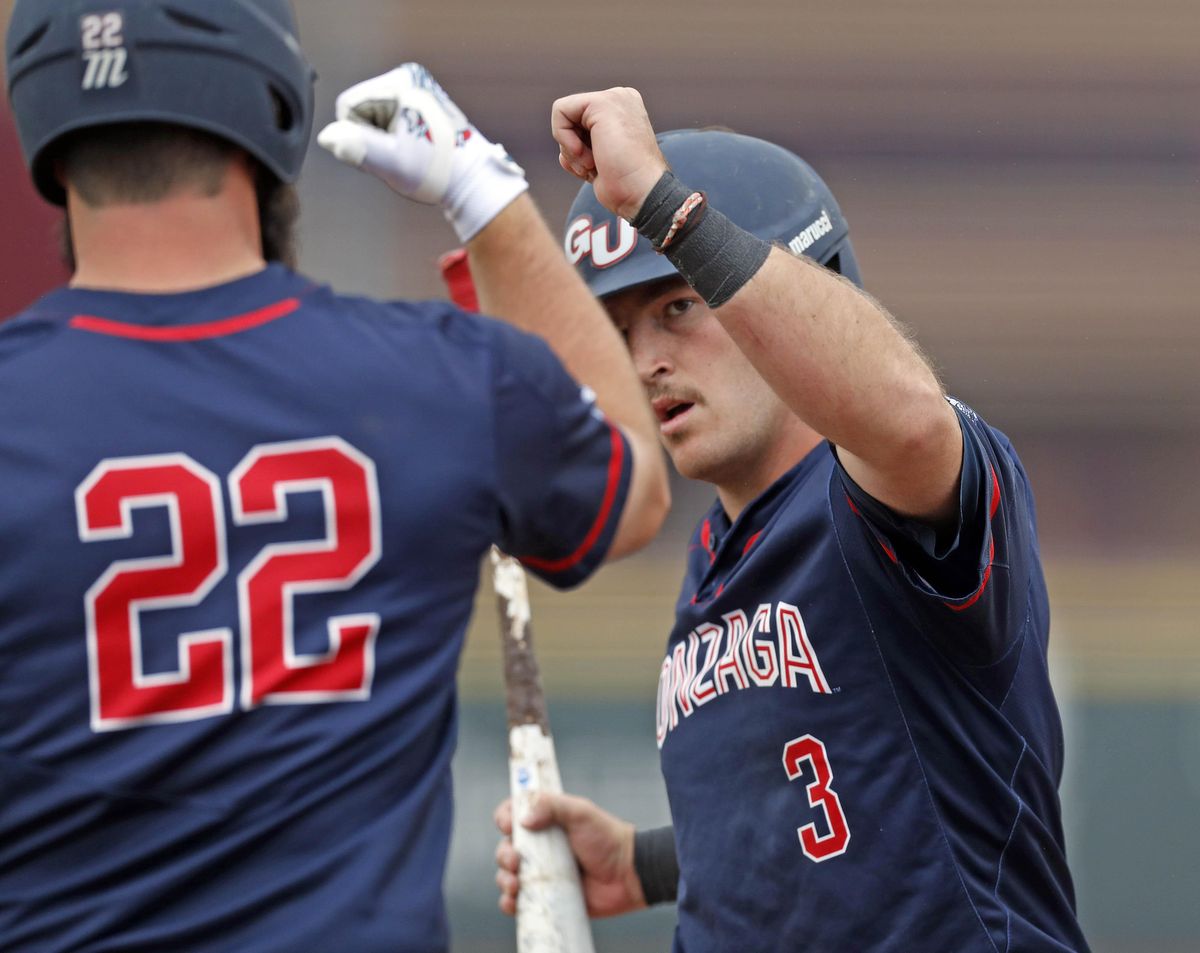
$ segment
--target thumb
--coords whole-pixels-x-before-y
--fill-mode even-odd
[[[370,128],[360,123],[344,120],[338,120],[327,125],[319,134],[317,140],[318,144],[341,161],[355,167],[361,167],[368,153],[367,134]]]
[[[400,194],[426,204],[436,204],[445,192],[450,170],[449,161],[438,161],[453,152],[453,142],[439,150],[426,138],[407,134],[395,135],[365,123],[353,120],[338,120],[325,127],[318,136],[318,143],[341,161],[374,175]]]
[[[566,795],[542,792],[532,798],[524,815],[521,819],[522,826],[530,830],[542,830],[552,826],[565,826],[569,820],[570,813]]]
[[[588,819],[595,808],[588,799],[562,793],[540,792],[533,798],[521,825],[531,830],[541,830],[551,826],[558,826],[569,832],[573,825]]]

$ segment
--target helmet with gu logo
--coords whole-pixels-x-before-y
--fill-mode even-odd
[[[741,227],[764,240],[781,243],[795,254],[802,254],[839,273],[861,287],[860,274],[842,212],[828,187],[808,164],[785,148],[756,138],[721,130],[680,130],[662,133],[657,140],[673,172],[688,188],[705,192],[709,203]],[[674,266],[627,222],[605,209],[597,200],[591,184],[582,186],[569,212],[564,238],[564,251],[597,298],[678,273]]]

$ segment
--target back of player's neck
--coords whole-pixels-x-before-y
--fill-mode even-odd
[[[224,194],[212,197],[182,193],[152,204],[127,204],[90,208],[75,200],[70,203],[71,231],[77,265],[71,286],[139,293],[173,293],[214,286],[255,273],[265,268],[256,207]]]

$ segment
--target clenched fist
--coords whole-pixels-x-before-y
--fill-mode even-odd
[[[593,185],[598,200],[609,210],[627,220],[634,218],[648,194],[668,167],[658,145],[640,93],[634,88],[617,87],[603,91],[579,93],[556,100],[552,108],[552,133],[559,146],[559,162],[565,170]]]

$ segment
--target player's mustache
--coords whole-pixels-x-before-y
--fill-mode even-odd
[[[669,387],[646,385],[645,390],[648,401],[652,403],[661,399],[669,400],[675,403],[699,403],[701,398],[698,392],[689,388]]]

